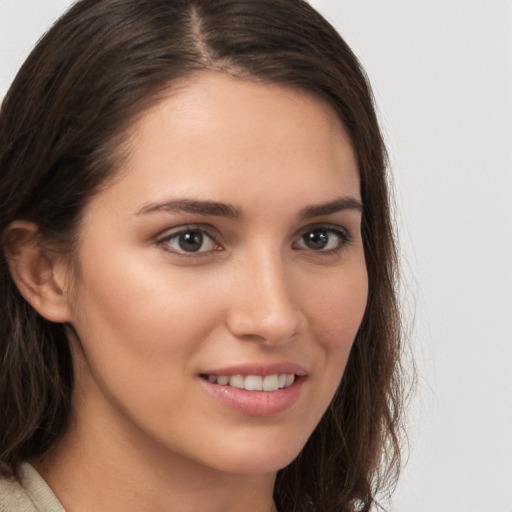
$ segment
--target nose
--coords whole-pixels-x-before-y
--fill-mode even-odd
[[[232,298],[227,315],[227,326],[231,333],[241,339],[258,341],[269,346],[275,346],[287,343],[298,333],[303,320],[299,305],[299,298],[295,290],[294,282],[281,257],[278,253],[263,254],[260,250],[255,256],[238,263],[232,282]]]

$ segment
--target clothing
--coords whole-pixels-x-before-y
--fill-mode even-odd
[[[63,507],[44,480],[32,466],[27,463],[23,463],[19,471],[21,482],[0,478],[0,512],[66,512]]]

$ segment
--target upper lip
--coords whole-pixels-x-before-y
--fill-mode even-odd
[[[252,375],[265,376],[279,374],[294,374],[300,376],[306,376],[308,373],[304,367],[298,364],[291,362],[259,363],[250,362],[252,363],[235,364],[226,367],[209,369],[201,372],[202,375],[230,376],[235,375]]]

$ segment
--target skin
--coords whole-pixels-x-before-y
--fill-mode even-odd
[[[367,276],[360,232],[361,212],[352,204],[360,201],[358,167],[351,143],[332,108],[308,94],[277,85],[264,85],[214,73],[201,75],[145,113],[129,133],[130,155],[114,181],[92,199],[85,211],[74,262],[79,271],[63,283],[75,374],[72,421],[63,439],[44,461],[33,461],[68,511],[104,510],[107,503],[109,511],[270,511],[275,472],[294,460],[325,411],[339,383],[367,302]],[[272,363],[285,361],[300,365],[306,372],[297,402],[282,413],[265,417],[248,415],[222,404],[205,391],[200,376],[206,370],[244,363]],[[162,208],[158,204],[185,199],[231,204],[239,214],[238,218]],[[189,254],[181,249],[175,232],[185,229],[208,230],[199,252]],[[340,198],[350,199],[352,207],[304,218],[301,214],[308,206],[329,203]],[[309,248],[302,235],[319,228],[328,240],[328,250]],[[348,233],[348,241],[332,230]]]

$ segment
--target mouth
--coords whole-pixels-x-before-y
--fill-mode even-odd
[[[228,375],[208,375],[204,374],[200,376],[212,384],[216,384],[220,386],[226,386],[249,391],[261,391],[270,392],[288,388],[295,382],[297,376],[294,374],[284,373],[263,376],[259,375],[241,375],[241,374],[226,376]]]

